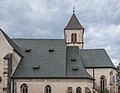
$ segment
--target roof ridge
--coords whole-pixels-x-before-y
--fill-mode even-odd
[[[103,48],[100,48],[96,49],[79,49],[80,51],[89,50],[106,50]]]
[[[66,40],[64,39],[45,39],[33,38],[12,38],[12,40]]]

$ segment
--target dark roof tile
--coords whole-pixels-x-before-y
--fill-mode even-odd
[[[115,68],[115,67],[112,62],[108,55],[104,49],[81,49],[79,52],[81,56],[82,60],[84,66],[90,68],[91,67],[95,67],[93,68],[97,67],[95,68],[102,68],[100,67],[105,68],[109,68],[107,67]]]
[[[92,80],[92,75],[91,77],[85,69],[82,63],[82,61],[78,51],[79,51],[79,47],[77,46],[67,46],[67,76],[70,77],[75,77],[73,76],[78,77],[87,78],[91,78]],[[72,58],[76,59],[76,61],[74,62],[71,61],[71,57]]]
[[[67,25],[64,29],[65,30],[75,30],[84,29],[77,18],[75,14],[73,12],[73,14],[70,20]]]

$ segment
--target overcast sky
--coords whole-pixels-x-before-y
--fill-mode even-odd
[[[120,61],[120,0],[0,0],[0,27],[12,38],[47,38],[57,39],[55,38],[63,39],[64,37],[63,29],[64,29],[73,13],[72,11],[73,5],[75,8],[75,13],[80,22],[83,26],[85,28],[84,39],[85,44],[84,47],[85,48],[95,49],[100,48],[105,48],[110,57],[115,65],[117,65]]]

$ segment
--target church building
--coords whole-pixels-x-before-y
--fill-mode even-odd
[[[113,64],[105,49],[84,49],[84,42],[83,38],[84,34],[84,29],[82,25],[80,23],[75,14],[74,12],[70,20],[67,25],[64,29],[64,39],[31,39],[17,38],[11,39],[1,28],[0,31],[0,93],[118,93],[116,81],[116,68]]]

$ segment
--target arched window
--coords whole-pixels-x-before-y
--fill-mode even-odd
[[[113,76],[113,84],[115,84],[115,76]]]
[[[106,78],[103,74],[100,78],[100,81],[101,93],[105,93],[104,92],[107,87],[107,83]]]
[[[71,41],[73,44],[73,32],[71,35]]]
[[[28,93],[28,88],[27,84],[23,83],[25,84],[22,84],[20,88],[21,88],[21,92],[19,93]]]
[[[71,36],[71,41],[72,43],[76,43],[77,41],[77,34],[76,33],[72,33]]]
[[[76,93],[82,93],[81,90],[81,88],[79,87],[76,88]]]
[[[111,70],[110,75],[110,85],[114,84],[113,83],[113,78],[112,80],[113,74],[113,70]]]
[[[75,42],[77,42],[77,34],[75,32]]]
[[[45,88],[45,93],[51,93],[51,88],[48,84]]]

